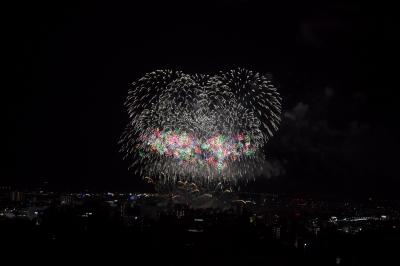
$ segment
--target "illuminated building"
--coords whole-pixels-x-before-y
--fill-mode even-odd
[[[10,193],[10,197],[11,201],[15,202],[19,202],[23,201],[24,197],[24,193],[19,191],[13,191]]]

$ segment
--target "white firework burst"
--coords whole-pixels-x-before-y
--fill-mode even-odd
[[[147,74],[134,83],[128,94],[126,105],[130,120],[121,138],[121,150],[126,155],[123,157],[131,161],[131,167],[139,175],[143,177],[151,176],[163,183],[173,183],[179,180],[188,180],[198,183],[228,182],[233,183],[254,175],[260,168],[264,159],[262,148],[279,128],[281,108],[281,99],[270,78],[248,70],[240,68],[215,75],[187,74],[179,71],[165,70],[158,70]]]

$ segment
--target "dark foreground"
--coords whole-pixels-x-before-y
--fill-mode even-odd
[[[193,208],[187,204],[170,202],[163,206],[153,195],[142,199],[135,197],[121,203],[121,198],[114,199],[86,199],[81,202],[64,197],[62,202],[49,201],[49,206],[29,213],[32,208],[15,208],[23,203],[14,203],[14,209],[4,208],[0,222],[0,231],[3,257],[28,262],[36,262],[48,261],[56,263],[67,261],[92,264],[97,262],[142,264],[183,265],[399,265],[400,225],[396,205],[374,207],[372,203],[357,205],[359,216],[346,214],[346,210],[356,208],[354,204],[332,204],[296,199],[265,198],[261,201],[236,201],[226,208]],[[331,216],[334,211],[339,216]]]

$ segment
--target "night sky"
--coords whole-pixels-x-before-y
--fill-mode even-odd
[[[8,51],[11,58],[11,82],[6,86],[7,130],[5,167],[1,169],[5,185],[33,186],[44,180],[63,189],[113,189],[140,190],[145,187],[142,181],[127,170],[128,163],[123,161],[117,143],[128,119],[123,105],[130,83],[145,73],[158,69],[172,68],[189,72],[211,73],[238,67],[245,67],[261,73],[272,73],[276,84],[283,98],[283,120],[281,129],[268,145],[269,169],[256,183],[248,185],[250,190],[301,193],[326,196],[375,197],[398,197],[398,125],[394,78],[397,73],[391,67],[394,48],[394,14],[392,7],[362,4],[353,1],[329,2],[297,1],[293,3],[286,1],[232,1],[166,1],[162,4],[154,1],[133,1],[129,4],[118,4],[113,1],[75,4],[69,1],[48,4],[33,2],[8,7],[6,35],[10,43]]]

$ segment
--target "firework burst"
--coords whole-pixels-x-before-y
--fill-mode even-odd
[[[189,75],[179,71],[165,70],[158,70],[147,74],[134,83],[128,94],[126,105],[130,121],[121,137],[122,151],[131,163],[131,167],[141,176],[151,176],[164,183],[173,183],[179,180],[189,180],[198,183],[230,182],[235,183],[242,178],[246,179],[260,169],[264,158],[262,149],[277,130],[280,122],[281,99],[276,89],[272,84],[270,78],[245,69],[237,69],[215,75],[207,75],[199,74]]]

